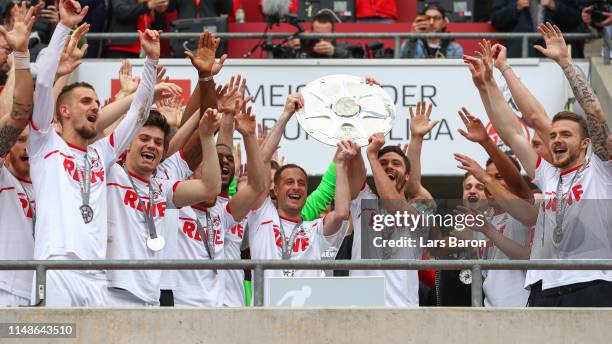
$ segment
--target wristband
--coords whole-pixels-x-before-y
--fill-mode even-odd
[[[511,69],[511,66],[508,66],[502,70],[501,71],[502,76],[504,76],[504,73],[509,69]]]
[[[201,82],[207,82],[213,80],[214,76],[212,75],[205,77],[200,77],[199,80]]]
[[[13,62],[16,70],[30,69],[30,56],[29,51],[24,52],[14,51],[13,54]]]

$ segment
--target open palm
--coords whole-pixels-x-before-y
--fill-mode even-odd
[[[467,132],[462,129],[458,130],[462,136],[473,142],[482,142],[487,141],[488,137],[486,129],[480,119],[474,116],[464,107],[458,112],[461,119],[466,126]]]
[[[26,52],[28,48],[29,37],[34,21],[33,13],[36,8],[35,6],[30,7],[30,9],[26,9],[25,1],[18,7],[11,32],[7,32],[3,26],[0,26],[0,33],[5,39],[11,50],[22,52]]]

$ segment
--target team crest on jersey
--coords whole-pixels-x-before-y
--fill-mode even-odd
[[[195,219],[182,217],[179,219],[183,222],[182,229],[182,233],[191,239],[199,242],[203,241],[197,228],[197,225]],[[215,245],[223,245],[224,243],[222,236],[219,228],[221,224],[220,217],[216,216],[212,219],[215,236]],[[207,231],[206,225],[202,223],[203,229]]]
[[[105,171],[97,150],[91,149],[88,154],[89,156],[91,167],[91,183],[94,184],[100,182],[104,182]],[[63,155],[65,154],[60,153],[63,158],[63,165],[65,170],[68,174],[74,181],[78,182],[79,176],[83,174],[83,169],[76,166],[75,160],[73,156]]]
[[[295,241],[292,248],[292,253],[305,252],[309,248],[310,244],[309,239],[310,241],[310,231],[306,231],[303,227],[297,233]],[[281,234],[279,225],[273,224],[272,227],[274,232],[275,238],[276,247],[282,250]],[[287,232],[286,235],[289,236],[291,232]],[[288,240],[289,238],[285,239]]]

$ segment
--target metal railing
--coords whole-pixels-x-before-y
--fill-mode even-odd
[[[364,33],[345,33],[336,32],[332,33],[302,33],[296,36],[302,38],[322,38],[369,39],[394,39],[394,58],[400,58],[401,39],[411,39],[415,38],[432,39],[486,39],[522,40],[522,57],[528,57],[529,45],[529,39],[537,39],[542,37],[539,33],[512,33],[492,32],[476,33],[472,32],[466,33],[426,33],[404,32]],[[215,33],[215,36],[225,39],[264,39],[271,44],[274,39],[285,39],[296,34],[289,32],[247,33],[229,32],[231,33]],[[93,40],[120,39],[137,39],[139,34],[135,33],[88,33],[87,38]],[[198,38],[200,33],[196,32],[189,33],[161,32],[161,39],[181,39]],[[594,33],[567,33],[563,35],[567,39],[581,40],[592,39],[601,37]]]
[[[46,296],[46,270],[207,270],[214,269],[239,270],[246,269],[253,270],[254,305],[258,307],[263,306],[264,278],[264,270],[294,269],[299,270],[418,270],[425,269],[448,270],[470,269],[472,273],[471,295],[473,307],[481,307],[483,303],[482,277],[481,270],[612,270],[612,259],[598,260],[592,260],[355,260],[212,260],[75,260],[71,261],[61,260],[42,260],[20,261],[0,260],[0,270],[35,270],[36,280],[36,306],[43,306]]]

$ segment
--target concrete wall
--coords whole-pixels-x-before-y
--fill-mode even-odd
[[[18,341],[0,338],[0,343],[53,343],[57,342],[92,343],[258,343],[331,343],[335,344],[378,343],[458,343],[480,344],[505,343],[585,343],[592,344],[612,342],[612,309],[484,309],[456,308],[388,309],[179,309],[60,309],[44,308],[38,309],[0,309],[0,323],[75,322],[77,327],[77,338],[70,340],[31,339]]]

